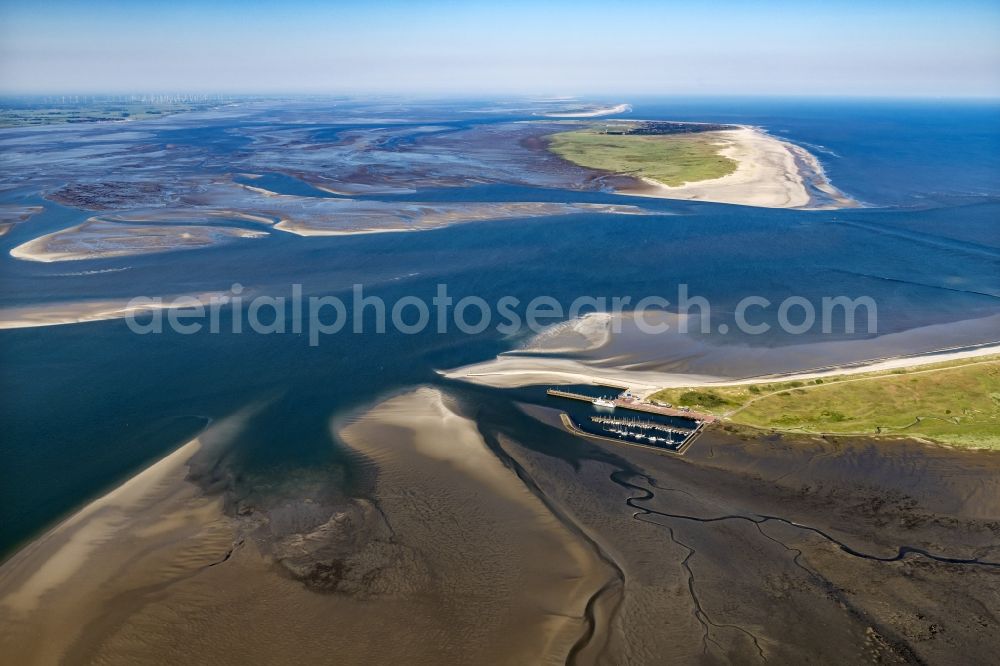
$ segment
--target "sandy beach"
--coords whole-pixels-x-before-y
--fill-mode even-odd
[[[562,384],[606,382],[618,386],[626,386],[641,398],[662,388],[722,386],[754,383],[770,378],[786,381],[807,380],[838,375],[849,375],[901,368],[908,368],[954,360],[967,359],[1000,353],[1000,341],[970,349],[952,349],[932,350],[923,355],[888,358],[844,366],[830,366],[813,370],[736,379],[717,376],[636,370],[587,364],[574,359],[538,358],[526,355],[505,355],[494,360],[441,372],[443,376],[497,388],[508,388],[540,384]]]
[[[672,332],[656,335],[643,334],[635,330],[631,315],[625,313],[618,324],[606,323],[598,347],[577,335],[567,337],[565,331],[593,328],[595,321],[583,318],[562,324],[552,332],[546,331],[525,343],[524,349],[476,364],[439,371],[443,376],[497,388],[507,388],[538,384],[561,384],[607,382],[619,386],[628,386],[636,395],[645,396],[663,388],[754,383],[766,377],[793,381],[910,367],[995,354],[1000,350],[1000,341],[983,343],[971,342],[994,326],[999,317],[918,328],[869,340],[850,340],[761,349],[752,365],[745,368],[763,367],[772,368],[766,373],[747,371],[726,361],[729,357],[755,357],[753,350],[743,345],[709,347],[677,331],[678,315],[662,312],[660,316],[671,322]],[[669,348],[680,358],[690,359],[703,354],[724,359],[703,366],[689,361],[688,368],[706,367],[730,371],[705,373],[682,370],[658,369],[639,353],[631,357],[622,352],[626,349],[637,350],[650,345],[658,354]],[[963,329],[968,329],[969,345],[942,347],[940,342],[957,339]],[[565,342],[556,349],[545,349],[558,331]],[[531,353],[536,347],[551,353],[563,353],[573,357],[543,356]],[[775,362],[780,357],[792,363],[787,370]],[[827,365],[814,365],[817,358],[836,359]],[[883,349],[894,349],[896,353],[883,356]]]
[[[772,208],[836,207],[856,204],[829,184],[818,161],[804,149],[776,138],[756,128],[742,127],[738,129],[712,132],[719,139],[720,155],[733,159],[738,163],[736,171],[720,178],[690,183],[674,187],[646,178],[642,179],[644,186],[619,190],[624,194],[664,198],[713,202]],[[807,178],[810,183],[818,181],[825,193],[835,198],[839,205],[810,206],[813,198],[807,187]]]
[[[140,306],[129,306],[131,299],[122,299],[92,300],[39,304],[0,308],[0,330],[72,324],[125,318],[132,314],[159,309],[169,309],[173,307],[189,307],[195,305],[206,308],[214,301],[232,296],[229,292],[210,292],[183,296],[187,303],[183,306],[171,304],[182,296],[161,296],[162,303],[145,303]]]
[[[591,110],[572,111],[562,112],[552,112],[541,114],[546,117],[555,118],[589,118],[620,114],[632,111],[632,108],[630,104],[619,104],[614,106],[598,108]]]

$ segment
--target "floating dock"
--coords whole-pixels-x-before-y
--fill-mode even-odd
[[[638,430],[655,430],[685,437],[694,432],[695,428],[689,429],[674,428],[667,425],[652,421],[644,421],[637,419],[621,418],[598,416],[592,416],[591,421],[600,425],[613,426],[619,426],[626,429],[631,428]]]
[[[673,455],[684,455],[702,430],[701,425],[675,447],[658,446],[624,439],[623,438],[591,433],[585,431],[579,428],[567,414],[563,412],[560,416],[563,426],[570,432],[577,436],[598,441],[604,441],[616,444],[637,447],[659,453]]]

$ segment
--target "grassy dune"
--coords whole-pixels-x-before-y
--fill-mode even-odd
[[[718,178],[734,172],[738,166],[736,161],[718,154],[723,139],[715,132],[658,136],[640,135],[606,135],[593,130],[580,130],[554,134],[549,137],[551,150],[568,161],[593,169],[648,178],[670,186]]]
[[[1000,449],[1000,355],[883,372],[850,375],[805,381],[784,382],[692,389],[668,389],[653,395],[653,399],[715,413],[735,423],[761,428],[793,432],[882,436],[915,436],[964,447]]]

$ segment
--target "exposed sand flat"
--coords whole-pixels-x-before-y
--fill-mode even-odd
[[[79,663],[67,654],[76,642],[88,643],[95,628],[112,621],[135,602],[129,595],[154,589],[156,585],[188,576],[220,559],[232,542],[233,531],[221,514],[218,500],[204,497],[193,484],[186,482],[187,463],[200,447],[197,438],[90,504],[23,549],[0,567],[0,651],[10,663],[29,664]]]
[[[619,386],[628,386],[636,393],[651,392],[666,387],[683,385],[687,382],[705,384],[719,381],[720,377],[629,367],[633,361],[619,354],[618,346],[631,346],[635,336],[642,335],[647,341],[666,337],[662,335],[646,335],[634,329],[637,318],[631,313],[601,313],[588,314],[552,326],[529,339],[520,350],[499,355],[495,359],[440,372],[443,376],[497,388],[508,388],[540,384],[565,384],[603,382]],[[667,312],[646,312],[645,321],[655,325],[668,324],[676,332],[683,316]],[[547,354],[560,353],[574,356],[570,358],[536,355],[535,350]],[[658,353],[663,352],[662,341]]]
[[[772,377],[787,381],[812,379],[836,375],[850,375],[904,368],[909,368],[950,361],[971,359],[1000,353],[1000,341],[970,348],[934,350],[925,354],[913,356],[901,356],[874,360],[845,367],[831,366],[806,372],[772,375]],[[735,384],[742,384],[758,382],[764,378],[758,377],[728,383]]]
[[[42,206],[32,205],[0,205],[0,237],[9,232],[16,224],[27,220],[44,210]]]
[[[659,355],[669,350],[681,357],[702,353],[696,342],[677,332],[678,316],[666,312],[659,315],[671,322],[672,332],[662,334],[644,334],[633,329],[623,331],[622,324],[634,319],[628,312],[614,316],[622,319],[609,325],[607,338],[597,350],[578,343],[576,347],[562,346],[557,352],[568,353],[592,352],[575,358],[538,356],[530,353],[534,346],[545,342],[547,334],[543,333],[525,345],[526,352],[503,354],[495,359],[441,372],[442,376],[499,388],[505,388],[539,384],[562,384],[600,382],[628,386],[641,396],[663,388],[686,386],[703,386],[759,382],[765,376],[758,372],[751,373],[752,377],[652,369],[642,355],[626,356],[622,348],[638,349],[651,346]],[[959,348],[942,348],[934,344],[963,324],[967,324],[973,333],[980,328],[978,319],[953,325],[937,325],[891,334],[870,340],[849,340],[765,349],[759,361],[767,368],[773,355],[808,358],[851,358],[859,360],[766,375],[786,380],[803,380],[843,374],[854,374],[986,356],[1000,352],[1000,341]],[[748,355],[752,350],[743,346],[713,348],[716,355]],[[885,348],[914,350],[909,353],[879,356],[879,352]],[[990,317],[984,325],[992,325],[999,317]],[[570,327],[584,325],[579,319],[573,324],[562,324]]]
[[[0,308],[0,330],[71,324],[124,318],[134,313],[150,311],[154,309],[170,309],[177,296],[162,297],[164,304],[144,304],[140,306],[130,306],[128,300],[102,300],[48,303],[4,308]],[[211,292],[186,296],[187,304],[182,307],[188,307],[198,304],[203,307],[207,307],[214,301],[229,297],[229,292]]]
[[[309,179],[302,179],[317,189],[328,193],[346,197],[358,196],[389,195],[397,195],[412,194],[417,191],[413,188],[361,183],[353,183],[345,182],[337,184],[333,184],[328,181],[321,181],[315,178]]]
[[[753,383],[762,381],[763,377],[737,379],[714,376],[631,369],[626,367],[594,365],[574,359],[544,358],[520,355],[503,355],[494,360],[441,372],[446,377],[498,388],[506,388],[542,384],[563,384],[603,382],[630,387],[632,391],[642,396],[664,388],[687,386],[695,387],[718,385]],[[809,371],[775,375],[783,381],[804,380],[839,375],[849,375],[897,368],[912,367],[947,361],[980,357],[1000,353],[1000,342],[971,349],[949,350],[918,356],[903,356],[843,367],[836,366]]]
[[[428,230],[472,222],[582,214],[648,215],[652,212],[639,206],[577,202],[502,201],[441,203],[435,202],[387,201],[307,197],[278,193],[258,186],[222,181],[193,199],[184,210],[150,210],[117,215],[106,214],[92,217],[82,224],[41,236],[11,249],[11,255],[20,259],[46,262],[117,257],[213,246],[243,238],[256,238],[268,235],[270,229],[302,236],[341,236]],[[225,225],[227,219],[260,226],[260,230]]]
[[[397,204],[381,202],[335,201],[325,203],[324,215],[311,215],[306,211],[291,213],[273,227],[278,230],[302,236],[335,236],[428,230],[468,222],[565,215],[577,213],[596,213],[641,215],[647,212],[637,206],[601,204],[522,202],[444,204],[430,203],[411,203]]]
[[[460,663],[564,663],[571,648],[587,631],[584,615],[588,599],[605,583],[610,573],[588,546],[561,523],[487,447],[473,422],[454,412],[437,390],[422,389],[387,401],[340,431],[350,446],[371,459],[378,472],[375,498],[400,541],[418,550],[432,569],[447,572],[448,584],[436,592],[442,615],[464,618],[448,629]]]
[[[590,110],[571,111],[561,112],[551,112],[540,114],[550,118],[588,118],[619,114],[629,112],[633,109],[630,104],[619,104],[611,107],[603,107]]]
[[[878,448],[861,439],[832,443],[815,438],[752,440],[720,431],[708,431],[684,459],[580,440],[556,428],[529,447],[507,435],[509,424],[465,419],[437,390],[423,389],[388,400],[337,428],[375,480],[373,500],[354,500],[362,511],[337,511],[329,522],[284,544],[284,550],[347,546],[343,575],[369,557],[371,585],[363,596],[334,589],[320,594],[285,576],[253,537],[233,542],[241,527],[185,478],[188,467],[211,466],[218,441],[214,428],[71,517],[0,566],[0,655],[16,664],[275,663],[515,663],[581,663],[695,663],[856,663],[986,663],[996,649],[997,620],[990,612],[1000,595],[994,568],[960,560],[997,561],[995,513],[1000,502],[996,457],[892,441]],[[545,424],[559,411],[534,406],[524,411]],[[921,549],[890,562],[902,547]],[[250,516],[250,524],[266,525],[265,517]]]
[[[187,477],[204,478],[246,418],[217,423],[196,439],[86,507],[25,548],[0,568],[0,654],[16,664],[89,663],[187,663],[194,657],[201,663],[401,663],[435,665],[443,663],[564,663],[568,653],[589,634],[586,604],[612,575],[585,540],[556,517],[486,446],[474,423],[452,411],[439,391],[422,390],[389,400],[341,428],[346,440],[376,471],[375,502],[355,497],[332,509],[329,520],[309,521],[309,512],[326,511],[313,497],[308,479],[296,484],[302,497],[265,508],[259,506],[230,518],[222,511],[223,497],[208,498]]]
[[[549,327],[530,340],[524,350],[548,353],[569,352],[599,349],[611,340],[613,316],[609,313],[601,312],[593,312]]]
[[[646,178],[641,179],[647,186],[622,190],[622,193],[663,198],[704,201],[772,208],[798,208],[809,207],[812,200],[806,184],[807,178],[839,203],[819,207],[835,207],[857,204],[831,186],[823,174],[818,161],[804,149],[773,137],[756,128],[744,127],[739,129],[718,131],[709,133],[718,137],[721,148],[718,153],[739,163],[736,171],[720,178],[671,186]]]
[[[654,371],[632,370],[621,368],[590,365],[574,359],[557,359],[515,355],[500,357],[494,360],[442,372],[442,376],[497,388],[507,388],[543,384],[567,384],[601,382],[630,387],[636,393],[650,392],[663,388],[678,386],[696,386],[712,384],[722,380],[717,377],[691,375]]]
[[[17,259],[47,263],[52,262],[110,258],[140,255],[212,246],[240,239],[260,238],[269,235],[266,231],[217,226],[132,224],[101,218],[92,218],[82,224],[38,237],[10,250],[10,255]]]

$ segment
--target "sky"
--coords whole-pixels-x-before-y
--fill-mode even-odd
[[[1000,0],[850,2],[842,0],[671,2],[522,1],[464,2],[377,1],[358,3],[307,0],[126,2],[118,0],[0,0],[0,93],[320,93],[617,95],[726,94],[945,97],[1000,97]]]

